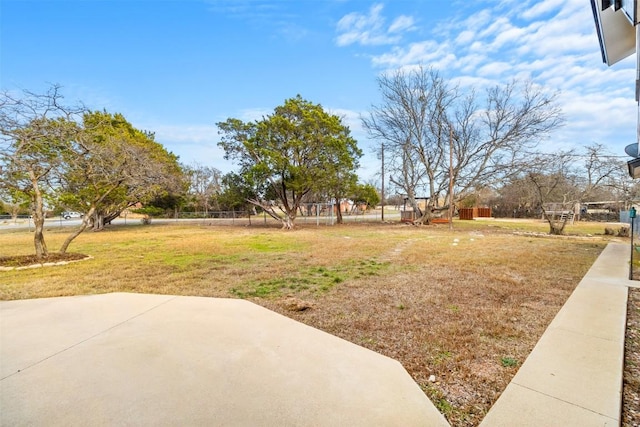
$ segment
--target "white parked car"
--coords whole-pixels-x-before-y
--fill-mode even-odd
[[[62,212],[61,217],[68,220],[68,219],[73,218],[82,218],[83,216],[83,214],[78,212]]]

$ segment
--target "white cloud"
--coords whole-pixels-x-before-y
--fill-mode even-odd
[[[499,77],[503,75],[511,70],[511,65],[505,62],[501,62],[497,61],[498,62],[492,62],[481,67],[477,68],[477,75],[484,77]]]
[[[525,10],[521,13],[521,17],[528,20],[538,18],[552,11],[557,8],[561,4],[556,0],[545,0],[537,3],[532,7]]]
[[[374,4],[370,9],[367,15],[356,12],[350,13],[341,18],[336,25],[336,29],[339,34],[336,39],[337,46],[345,46],[353,44],[370,45],[382,45],[398,43],[401,39],[402,33],[413,30],[415,21],[412,17],[406,15],[402,15],[394,19],[391,25],[387,27],[385,25],[385,19],[381,14],[383,8],[383,4]]]
[[[418,64],[434,67],[462,91],[475,88],[480,95],[483,88],[505,83],[515,79],[522,82],[530,80],[548,92],[558,92],[557,101],[566,118],[566,125],[552,135],[552,144],[565,149],[593,143],[602,143],[614,153],[622,153],[624,146],[635,141],[638,111],[634,99],[635,57],[628,58],[609,68],[602,64],[597,37],[589,4],[583,0],[569,0],[562,2],[551,0],[537,1],[505,0],[501,2],[477,2],[485,7],[461,19],[442,21],[436,24],[428,37],[410,39],[405,42],[398,41],[383,52],[371,55],[371,65],[377,69],[387,71],[409,68]],[[413,34],[425,34],[425,27]]]
[[[415,21],[413,17],[404,15],[401,15],[393,21],[388,30],[389,33],[393,33],[412,30],[415,29],[414,25]]]
[[[554,133],[548,145],[555,150],[564,150],[573,149],[578,150],[582,147],[595,143],[603,144],[612,153],[623,156],[623,150],[625,146],[635,141],[635,106],[633,101],[626,98],[612,98],[602,94],[585,95],[578,93],[562,92],[560,100],[567,124]]]
[[[478,54],[482,53],[485,57],[489,50],[486,43],[482,41],[477,40],[470,44],[469,50],[474,53]]]
[[[362,138],[365,132],[362,126],[361,120],[361,116],[363,113],[356,111],[347,109],[339,108],[331,109],[331,108],[326,111],[341,118],[343,123],[348,126],[353,136],[357,139]]]
[[[448,59],[451,60],[451,53],[447,52],[449,47],[430,40],[424,41],[410,44],[407,48],[395,47],[389,52],[373,57],[372,61],[374,66],[392,68],[390,67],[399,68],[406,65],[421,63],[432,63]]]
[[[473,89],[490,87],[495,85],[495,80],[476,76],[466,75],[454,77],[450,80],[453,84],[458,86],[461,90],[468,89]]]
[[[260,120],[268,115],[273,114],[273,108],[269,109],[270,108],[252,108],[250,109],[245,109],[241,110],[239,115],[239,119],[245,122],[259,121]]]
[[[526,33],[527,30],[524,28],[520,28],[514,27],[510,25],[506,25],[497,35],[491,44],[493,52],[507,44],[517,44]]]
[[[474,35],[474,36],[492,23],[494,19],[489,9],[483,9],[472,14],[465,19],[453,19],[441,22],[436,25],[433,33],[435,37],[449,39],[454,39],[462,32],[469,32]]]
[[[505,31],[513,28],[508,18],[504,16],[500,17],[497,17],[492,21],[490,25],[481,30],[477,32],[477,37],[481,39],[487,38],[502,34]]]
[[[152,125],[147,128],[152,129],[156,134],[156,139],[165,139],[177,142],[190,142],[198,144],[205,143],[218,140],[218,128],[214,125]]]
[[[459,34],[455,39],[455,44],[458,45],[466,45],[470,43],[475,37],[475,32],[471,30],[464,30],[459,33]]]
[[[459,58],[458,64],[458,68],[462,74],[472,74],[480,67],[482,63],[486,61],[486,56],[481,53],[470,53]]]

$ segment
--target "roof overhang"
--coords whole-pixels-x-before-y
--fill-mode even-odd
[[[630,177],[635,179],[640,178],[640,158],[636,158],[627,162],[628,170]]]
[[[630,21],[633,26],[640,24],[640,2],[637,0],[619,0],[618,2],[614,2],[614,8],[617,7],[622,10]]]
[[[636,49],[636,34],[634,23],[638,24],[638,19],[640,16],[640,6],[638,0],[591,0],[592,10],[599,40],[602,57],[603,62],[610,66],[627,57],[634,53]]]

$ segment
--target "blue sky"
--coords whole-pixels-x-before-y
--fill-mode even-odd
[[[97,1],[93,0],[0,0],[0,81],[2,89],[44,91],[52,83],[61,84],[67,102],[82,101],[92,108],[123,113],[135,127],[156,132],[156,139],[188,164],[196,162],[228,172],[233,169],[216,145],[219,139],[215,123],[233,117],[245,120],[258,119],[297,94],[344,118],[365,154],[360,172],[362,180],[373,179],[379,167],[374,151],[375,142],[368,139],[358,119],[380,100],[376,77],[387,71],[419,64],[434,67],[463,90],[528,79],[550,91],[559,91],[559,102],[568,123],[543,145],[548,150],[577,148],[592,143],[603,143],[611,152],[624,156],[623,147],[636,141],[635,55],[609,68],[602,63],[589,0],[452,0],[448,1],[272,0]]]

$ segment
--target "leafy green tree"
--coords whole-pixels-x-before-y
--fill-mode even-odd
[[[333,199],[336,207],[336,222],[339,224],[343,223],[342,210],[340,209],[341,201],[351,198],[352,194],[356,191],[358,178],[356,174],[353,170],[355,166],[351,162],[357,159],[350,155],[349,150],[345,150],[345,152],[339,153],[333,161],[328,163],[323,185],[326,189],[328,199]],[[339,156],[341,155],[345,157],[342,160]]]
[[[13,202],[29,200],[35,228],[34,237],[35,252],[38,257],[46,257],[49,253],[44,236],[45,205],[60,206],[86,213],[81,226],[67,237],[58,252],[64,253],[71,242],[92,222],[95,230],[114,218],[126,207],[145,202],[180,185],[181,173],[176,156],[166,151],[162,145],[154,141],[153,134],[135,129],[122,115],[103,112],[89,112],[85,107],[71,107],[63,105],[59,86],[55,85],[42,95],[26,91],[19,95],[6,91],[0,94],[0,192],[3,199],[10,198]]]
[[[354,203],[358,205],[361,204],[365,204],[368,208],[377,206],[381,202],[381,198],[376,188],[371,184],[358,184],[355,189],[354,193],[353,198]]]
[[[251,203],[262,208],[271,217],[282,222],[283,228],[290,229],[294,227],[295,219],[305,195],[313,191],[336,195],[330,188],[342,177],[346,178],[357,169],[361,153],[348,128],[339,117],[325,112],[321,105],[304,100],[299,96],[285,101],[284,105],[276,107],[273,114],[251,124],[232,118],[217,124],[223,139],[218,143],[225,151],[226,158],[234,160],[239,164],[243,180],[255,190],[256,197],[249,199]],[[274,198],[267,198],[267,190],[272,190]]]
[[[179,191],[183,183],[182,174],[177,157],[154,140],[153,134],[136,129],[120,114],[112,114],[105,112],[88,112],[83,117],[83,137],[77,144],[85,153],[83,157],[70,159],[64,176],[65,184],[61,189],[60,198],[65,205],[85,212],[83,226],[63,244],[63,249],[91,223],[94,230],[101,230],[105,224],[116,218],[126,208],[150,202],[159,196],[166,195],[172,191]]]
[[[29,212],[30,198],[23,192],[16,191],[8,188],[4,189],[0,181],[0,208],[5,212],[10,214],[13,221],[15,222],[19,214],[21,213],[25,214]]]
[[[157,208],[157,216],[173,217],[187,204],[186,188],[180,191],[168,191],[158,195],[148,202],[146,206],[153,208]]]
[[[241,210],[248,211],[250,206],[254,206],[247,200],[256,199],[254,188],[243,179],[242,175],[231,172],[223,176],[221,181],[222,185],[222,190],[218,197],[218,203],[221,209],[227,211],[232,211]]]

